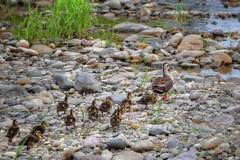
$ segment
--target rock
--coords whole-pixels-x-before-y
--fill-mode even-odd
[[[226,49],[222,49],[220,50],[216,50],[209,52],[210,55],[223,54],[230,54],[234,52],[231,50]]]
[[[235,90],[232,92],[232,96],[234,100],[240,100],[240,90]]]
[[[151,46],[149,46],[143,49],[144,54],[145,53],[152,54],[153,52],[153,47]]]
[[[16,84],[22,85],[31,84],[32,83],[30,79],[28,78],[21,78],[22,79],[18,79],[16,82]]]
[[[113,76],[109,79],[106,81],[106,83],[111,84],[113,85],[118,83],[127,79],[131,79],[135,78],[134,75],[134,73],[130,72],[120,72],[120,73]]]
[[[50,65],[50,67],[58,69],[62,68],[65,64],[65,63],[61,61],[58,61]]]
[[[219,42],[209,38],[204,38],[206,39],[203,39],[205,49],[206,48],[212,46],[216,48],[218,50],[224,49],[224,46],[220,43]]]
[[[171,133],[167,130],[163,129],[163,127],[157,125],[152,127],[151,127],[149,131],[149,135],[155,136],[158,135],[165,134],[163,135],[168,135]]]
[[[162,49],[163,48],[161,44],[160,43],[156,41],[152,41],[150,45],[152,46],[154,51],[158,51]]]
[[[146,25],[142,24],[135,23],[129,22],[123,22],[119,24],[118,24],[113,27],[114,31],[119,32],[131,32],[129,33],[139,32],[143,30],[149,29],[150,27]]]
[[[74,38],[74,39],[69,40],[64,42],[63,44],[67,44],[68,46],[72,46],[81,45],[83,40]]]
[[[175,56],[175,57],[178,61],[185,58],[190,57],[198,58],[206,54],[206,52],[204,51],[187,51],[185,50],[181,52],[176,55]]]
[[[26,103],[26,107],[31,108],[29,109],[33,108],[43,106],[43,103],[41,99],[34,99],[30,100],[30,101]]]
[[[238,75],[232,75],[228,77],[226,81],[227,82],[232,82],[238,84],[240,84],[240,76]]]
[[[73,82],[64,75],[65,74],[57,73],[59,74],[55,74],[53,78],[56,82],[59,87],[64,90],[68,90],[72,88],[73,86]]]
[[[232,64],[232,58],[228,55],[224,53],[217,53],[219,54],[215,54],[212,56],[213,62],[213,63],[218,64],[219,68],[221,65],[229,64]]]
[[[200,65],[204,65],[203,66],[207,64],[211,64],[212,63],[212,59],[209,57],[204,57],[200,58],[200,63],[199,61]]]
[[[127,143],[125,139],[118,137],[114,138],[113,138],[107,141],[106,143],[109,149],[125,149],[127,147]]]
[[[131,144],[131,150],[135,151],[136,152],[142,152],[140,153],[147,151],[151,151],[154,147],[153,143],[151,141],[147,140],[143,140],[141,141],[140,141],[136,143],[135,142],[132,146]]]
[[[4,153],[4,156],[13,158],[14,157],[16,156],[16,152],[12,151],[8,151]]]
[[[19,47],[19,49],[20,49],[26,54],[32,56],[37,56],[40,54],[38,52],[32,49],[22,48],[24,47]]]
[[[116,52],[119,51],[115,48],[107,48],[103,49],[103,50],[99,52],[100,57],[105,58],[109,58],[111,54]]]
[[[73,160],[78,160],[82,157],[86,155],[85,154],[81,152],[75,152],[73,155]]]
[[[18,85],[8,85],[0,84],[0,97],[11,97],[24,96],[28,95],[28,93],[22,86]]]
[[[76,76],[75,81],[74,88],[81,93],[85,92],[90,93],[92,93],[100,91],[102,89],[101,85],[90,73],[82,71],[83,72],[78,72]]]
[[[89,137],[88,137],[84,140],[83,145],[85,147],[93,148],[99,146],[101,141],[100,135],[94,135]]]
[[[39,56],[43,56],[45,54],[52,55],[53,53],[53,49],[45,45],[39,44],[35,45],[34,44],[31,48],[31,49],[36,51],[37,53],[38,51]]]
[[[183,38],[183,34],[181,33],[175,33],[177,34],[173,35],[169,41],[169,44],[167,45],[173,46],[175,49],[177,47],[180,42],[181,42]]]
[[[166,148],[172,149],[175,148],[179,148],[180,144],[179,140],[178,140],[174,138],[169,138],[167,141]]]
[[[240,53],[236,52],[232,55],[233,62],[234,61],[238,63],[240,63]]]
[[[190,93],[189,99],[190,98],[192,100],[196,100],[197,99],[201,96],[201,92],[197,91],[193,91],[193,89]]]
[[[164,58],[158,55],[154,54],[149,54],[144,57],[144,62],[147,64],[151,64],[152,62],[159,61],[163,60]]]
[[[181,78],[187,82],[192,82],[190,81],[198,82],[202,82],[206,80],[202,77],[191,75],[185,75]]]
[[[32,122],[37,121],[35,120],[39,117],[35,114],[33,114],[29,115],[27,118],[26,116],[26,121]]]
[[[148,35],[157,37],[158,35],[165,32],[162,28],[156,27],[157,28],[152,28],[141,31],[140,34]]]
[[[118,51],[120,52],[115,52],[111,54],[111,58],[117,59],[120,60],[125,60],[129,59],[129,53],[126,51]]]
[[[25,40],[21,40],[16,43],[16,47],[18,47],[29,48],[30,46],[29,42]]]
[[[203,143],[203,148],[206,150],[212,149],[217,147],[221,142],[221,139],[217,137],[212,137],[214,138],[211,138],[207,140]]]
[[[83,156],[76,160],[106,160],[102,157],[97,155],[85,155],[87,156]]]
[[[119,152],[115,157],[114,155],[113,160],[144,160],[144,156],[142,154],[131,151],[121,151],[123,152]]]
[[[100,156],[104,158],[104,160],[111,160],[113,156],[112,152],[110,152],[110,151],[106,149],[107,150],[103,150],[101,154],[102,155]]]
[[[191,151],[187,151],[189,152],[184,152],[173,158],[168,159],[170,160],[198,160],[198,157],[196,153]]]
[[[234,121],[234,117],[232,115],[226,114],[222,114],[218,116],[217,116],[212,120],[211,124],[215,126],[229,125],[233,123]]]
[[[189,50],[203,50],[203,41],[201,37],[202,36],[196,35],[187,35],[189,36],[185,36],[180,43],[177,48],[178,51]]]
[[[117,10],[121,8],[121,5],[119,0],[110,0],[108,1],[104,3],[103,2],[103,6],[107,6],[111,8],[112,9],[117,9]]]
[[[29,109],[26,107],[22,105],[14,105],[16,106],[12,106],[13,111],[18,112],[29,112]]]
[[[0,34],[0,39],[4,40],[8,39],[12,39],[14,36],[12,33],[8,32],[4,32]]]
[[[132,123],[131,126],[131,128],[135,130],[142,127],[141,126],[139,123]]]

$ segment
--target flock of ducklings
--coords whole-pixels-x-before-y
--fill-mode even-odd
[[[24,137],[19,144],[19,145],[23,145],[27,146],[27,150],[32,149],[33,145],[38,143],[46,130],[47,126],[47,124],[44,120],[41,124],[33,127],[28,136]],[[111,112],[113,100],[110,96],[108,96],[105,101],[101,103],[101,104],[98,108],[95,100],[93,100],[91,105],[87,109],[89,119],[94,120],[98,118],[100,112],[102,116],[106,113],[108,114]],[[130,111],[131,107],[132,101],[131,102],[132,94],[128,92],[127,98],[122,101],[120,107],[119,107],[115,110],[113,112],[110,117],[110,123],[112,127],[119,127],[119,126],[121,122],[122,116],[126,111]],[[157,103],[157,96],[156,92],[151,94],[146,94],[138,101],[137,102],[144,105],[145,105],[147,109],[148,104],[153,104]],[[7,133],[6,136],[9,140],[9,142],[12,142],[12,139],[17,136],[18,133],[20,128],[16,119],[13,120],[13,125],[9,128]],[[74,111],[75,110],[71,109],[69,115],[67,115],[64,119],[64,121],[67,131],[69,126],[75,128],[76,119],[74,115]],[[66,114],[68,107],[69,109],[68,99],[66,95],[65,99],[57,104],[57,115],[60,116],[59,112],[63,112],[63,114]]]
[[[153,104],[157,103],[158,98],[158,94],[163,94],[163,101],[168,101],[168,92],[173,86],[173,81],[168,72],[170,68],[166,62],[163,66],[163,76],[155,78],[153,81],[152,86],[153,93],[151,94],[145,93],[137,103],[143,104],[148,110],[148,104]],[[105,113],[109,114],[112,108],[113,99],[110,96],[105,99],[98,108],[96,102],[94,99],[90,107],[87,108],[89,119],[93,120],[98,118],[99,113],[100,111],[102,116]],[[130,92],[127,96],[127,98],[122,101],[120,107],[113,111],[110,117],[110,123],[113,128],[119,126],[121,122],[122,116],[128,109],[129,112],[131,107],[132,101],[132,95]],[[27,145],[27,149],[29,149],[35,144],[39,142],[41,137],[46,130],[47,124],[44,120],[40,125],[34,126],[28,136],[27,136],[19,143],[23,145]],[[19,126],[16,120],[13,120],[13,125],[9,129],[6,136],[9,138],[10,143],[14,137],[16,137],[19,131]],[[71,109],[69,114],[64,119],[64,121],[67,131],[69,126],[75,128],[76,118],[75,118],[73,109]],[[59,112],[64,112],[65,115],[69,106],[68,102],[68,98],[66,95],[65,99],[57,104],[57,115],[60,116]]]

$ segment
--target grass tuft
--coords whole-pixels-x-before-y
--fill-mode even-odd
[[[28,7],[29,11],[29,15],[25,18],[23,22],[21,22],[16,30],[16,34],[18,38],[22,38],[26,39],[31,42],[40,41],[44,42],[49,41],[56,42],[63,39],[69,39],[74,37],[78,37],[85,36],[87,31],[92,24],[94,20],[92,16],[91,11],[92,6],[89,0],[57,0],[50,8],[46,8],[40,11],[38,8],[32,8],[29,3]],[[45,11],[48,10],[48,13]],[[51,11],[49,14],[49,10]]]

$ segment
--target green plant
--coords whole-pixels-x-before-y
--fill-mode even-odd
[[[43,121],[44,119],[47,115],[48,114],[42,114],[42,113],[38,115],[38,121]]]
[[[188,24],[190,22],[191,18],[190,12],[189,9],[184,10],[183,5],[183,4],[181,1],[180,4],[176,7],[174,9],[174,14],[175,12],[174,16],[174,20],[180,22],[182,24]]]
[[[19,146],[16,151],[16,156],[15,154],[14,160],[17,160],[19,157],[21,151],[27,139],[27,137],[25,137],[25,138]]]
[[[195,133],[199,132],[198,128],[194,127],[192,127],[192,132]]]
[[[148,79],[148,66],[145,71],[145,74],[141,81],[141,88],[144,86]]]
[[[87,31],[92,24],[94,20],[92,16],[91,11],[92,6],[89,0],[71,0],[73,1],[65,0],[57,0],[50,8],[46,8],[40,12],[37,7],[35,9],[28,5],[29,13],[28,17],[25,17],[24,21],[20,23],[16,31],[17,37],[26,39],[29,41],[38,41],[36,40],[45,41],[52,41],[56,42],[62,39],[69,39],[73,37],[85,36]],[[52,10],[52,13],[46,14],[45,10]]]

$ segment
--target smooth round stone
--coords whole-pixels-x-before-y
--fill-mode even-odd
[[[113,139],[108,140],[106,144],[107,144],[108,148],[113,149],[123,149],[127,147],[127,143],[125,139],[117,137],[115,138],[111,138]]]
[[[29,42],[23,39],[23,40],[18,41],[16,44],[17,47],[20,47],[29,48],[30,46]]]

